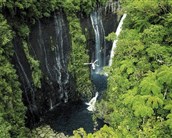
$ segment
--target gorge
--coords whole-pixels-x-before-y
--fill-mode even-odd
[[[0,137],[5,138],[37,138],[41,137],[46,138],[84,138],[110,138],[115,137],[119,138],[128,137],[140,138],[151,137],[172,137],[172,93],[172,65],[172,42],[171,38],[172,34],[172,2],[168,0],[163,1],[155,0],[134,1],[122,0],[40,0],[42,1],[32,0],[28,1],[24,0],[1,0],[0,3],[0,108]]]
[[[24,104],[28,107],[27,111],[27,115],[28,119],[26,120],[28,127],[33,127],[40,122],[44,122],[44,116],[56,108],[63,110],[65,110],[74,105],[69,105],[79,100],[88,101],[91,97],[84,98],[82,95],[78,96],[76,88],[77,86],[75,78],[71,73],[68,66],[72,66],[71,58],[73,41],[71,36],[70,31],[78,31],[76,30],[70,30],[69,26],[70,22],[68,15],[61,10],[53,12],[50,17],[46,18],[39,19],[31,28],[28,39],[28,42],[24,40],[20,39],[20,36],[14,39],[15,50],[14,59],[15,66],[17,70],[20,79],[24,97]],[[106,8],[102,7],[97,8],[97,10],[86,16],[80,16],[79,19],[81,23],[81,29],[86,38],[83,42],[85,43],[82,49],[87,49],[89,62],[97,60],[97,65],[95,68],[95,70],[89,66],[79,66],[79,69],[88,68],[87,76],[83,79],[87,79],[91,82],[89,85],[92,94],[93,96],[95,91],[99,91],[100,95],[106,88],[106,77],[99,74],[102,70],[104,66],[108,64],[110,50],[111,48],[111,43],[109,42],[106,43],[105,36],[115,30],[118,24],[116,11],[118,6],[117,2],[111,2],[111,4],[106,6]],[[40,79],[39,87],[34,84],[34,79]],[[40,78],[36,78],[33,73],[38,73],[36,74],[43,76]],[[82,87],[86,87],[88,86],[82,83]],[[79,37],[75,41],[81,41]],[[89,113],[85,113],[91,117]],[[78,105],[83,103],[78,102]],[[78,68],[76,64],[75,68]],[[82,108],[86,106],[81,106]],[[68,63],[71,62],[71,65]]]
[[[69,88],[66,93],[64,88],[71,87],[70,84],[75,85],[67,81],[69,81],[71,77],[68,72],[66,66],[68,62],[63,62],[63,59],[69,59],[68,54],[70,51],[69,38],[69,34],[65,34],[65,24],[57,28],[58,32],[57,31],[55,35],[51,33],[50,30],[55,30],[50,28],[57,25],[53,25],[50,21],[50,26],[48,23],[44,28],[46,33],[40,33],[48,37],[51,37],[51,39],[44,37],[39,42],[44,41],[47,43],[41,46],[43,47],[45,46],[52,44],[59,46],[65,46],[58,49],[57,53],[53,58],[53,53],[49,54],[51,51],[51,49],[43,48],[43,52],[45,57],[43,59],[42,55],[38,55],[37,54],[40,54],[41,49],[36,48],[41,45],[36,42],[37,36],[34,36],[33,31],[31,40],[33,47],[34,51],[38,51],[36,55],[38,56],[41,62],[40,62],[44,68],[46,74],[48,74],[49,79],[47,80],[52,81],[52,76],[57,76],[52,83],[57,80],[57,84],[60,85],[57,91],[61,90],[60,93],[64,93],[59,99],[60,102],[56,102],[55,100],[51,99],[58,97],[54,95],[50,99],[50,106],[48,108],[53,111],[47,112],[43,122],[48,123],[52,128],[58,132],[62,132],[66,134],[71,135],[73,130],[75,130],[81,127],[85,129],[88,132],[93,132],[94,126],[92,119],[92,113],[89,113],[86,108],[86,104],[85,106],[83,102],[89,99],[83,99],[83,101],[75,101],[76,97],[72,97],[73,93],[72,92],[73,88]],[[108,59],[111,47],[111,43],[106,45],[105,34],[106,31],[106,35],[110,33],[108,30],[110,28],[106,25],[112,22],[113,26],[110,26],[112,30],[109,31],[115,30],[117,23],[116,14],[110,13],[112,14],[109,18],[108,15],[104,15],[103,10],[100,9],[90,14],[86,19],[84,16],[82,23],[83,26],[87,25],[88,32],[90,32],[89,37],[88,35],[89,41],[87,38],[87,43],[92,43],[87,46],[89,48],[90,62],[96,60],[97,60],[97,65],[94,70],[90,65],[87,66],[90,71],[91,79],[94,88],[92,96],[96,92],[94,91],[99,91],[100,95],[104,92],[107,87],[106,76],[99,74],[102,70],[104,66],[108,64]],[[57,74],[53,74],[53,70],[58,73],[58,68],[62,72],[67,73],[61,75]],[[56,67],[53,68],[54,64],[55,63],[51,63],[53,59],[57,55],[61,55],[55,59]],[[60,43],[54,44],[53,42],[54,38],[52,37],[58,38]],[[68,97],[69,94],[69,103],[65,102],[64,96]],[[103,23],[103,18],[106,18],[105,31]],[[64,82],[61,89],[61,80],[65,81]],[[99,127],[102,126],[102,121],[99,121],[100,125]],[[56,103],[56,105],[52,106],[52,103]],[[46,41],[52,41],[50,44]],[[55,107],[58,109],[53,110],[52,110]],[[62,63],[61,65],[56,63]],[[60,77],[60,80],[56,79]],[[47,35],[52,34],[52,36]],[[82,66],[85,68],[86,66]],[[50,69],[47,67],[51,67]],[[59,23],[60,25],[60,20]],[[45,103],[44,106],[45,108]]]

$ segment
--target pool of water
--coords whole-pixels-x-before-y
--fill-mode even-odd
[[[65,105],[64,105],[53,110],[47,113],[46,117],[44,119],[46,123],[46,124],[50,125],[54,130],[58,132],[62,132],[66,135],[72,135],[74,130],[81,128],[85,128],[84,129],[87,133],[91,133],[94,132],[94,123],[92,117],[93,113],[88,111],[86,108],[87,107],[82,101],[79,101],[75,102],[69,103]],[[98,129],[103,125],[103,121],[99,120],[98,123],[99,125],[95,128]]]
[[[66,135],[72,135],[74,130],[81,128],[85,128],[84,129],[87,133],[91,133],[94,132],[95,128],[94,128],[94,123],[92,118],[93,114],[93,112],[89,112],[87,109],[88,106],[82,101],[77,101],[75,102],[69,102],[65,104],[61,105],[53,110],[48,112],[44,119],[45,123],[49,125],[56,131],[58,132],[62,132]],[[98,100],[99,100],[104,90],[106,89],[107,85],[107,80],[106,76],[101,75],[97,74],[92,74],[92,80],[95,85],[96,89],[99,93],[99,95]],[[97,130],[98,129],[104,125],[102,124],[104,124],[102,120],[97,120],[98,124],[98,125],[96,128]]]

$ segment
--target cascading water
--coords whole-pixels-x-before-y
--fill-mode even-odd
[[[40,20],[36,26],[31,33],[30,38],[32,53],[40,62],[40,66],[42,71],[44,75],[43,81],[44,81],[41,92],[40,91],[41,96],[36,95],[36,102],[41,101],[38,106],[39,109],[44,112],[46,116],[43,120],[53,128],[58,131],[64,131],[68,134],[72,133],[73,130],[82,127],[88,132],[92,132],[94,128],[93,123],[92,116],[92,112],[88,112],[87,108],[92,110],[89,111],[95,111],[94,105],[98,97],[98,94],[93,97],[92,103],[90,108],[87,107],[83,101],[78,101],[74,102],[68,101],[68,93],[71,100],[71,97],[69,91],[72,87],[69,86],[69,74],[67,70],[68,57],[70,49],[70,42],[67,25],[66,19],[64,13],[59,11],[56,13],[54,13],[53,17],[47,18],[44,20]],[[106,89],[106,76],[101,75],[99,74],[102,69],[107,63],[105,32],[113,31],[107,24],[104,31],[104,23],[102,19],[102,10],[98,10],[91,13],[90,18],[86,19],[89,27],[90,27],[90,38],[93,45],[95,45],[94,52],[92,50],[93,55],[91,55],[92,62],[97,61],[98,66],[95,66],[95,70],[91,68],[91,78],[95,84],[99,84],[99,88],[97,90],[100,96],[102,92]],[[112,23],[115,22],[115,17]],[[60,104],[63,102],[64,104]],[[107,15],[106,20],[107,22]]]
[[[45,66],[48,74],[51,79],[52,76],[49,68],[48,61],[47,53],[44,41],[42,38],[43,38],[42,33],[42,27],[40,21],[38,21],[39,32],[39,36],[38,43],[41,51],[40,52],[42,53],[42,57],[44,57]]]
[[[58,12],[53,14],[55,15],[47,20],[42,20],[38,21],[37,26],[38,27],[33,28],[33,31],[31,32],[30,39],[32,54],[33,54],[35,58],[39,60],[41,69],[43,73],[44,78],[43,79],[44,83],[42,87],[43,90],[42,95],[40,99],[37,98],[40,106],[44,106],[43,112],[45,112],[49,110],[51,110],[58,106],[62,103],[67,103],[68,101],[68,95],[70,86],[69,85],[69,75],[67,70],[67,66],[70,47],[68,30],[67,25],[65,21],[65,16],[62,12]]]
[[[25,82],[23,86],[25,94],[26,100],[26,104],[28,105],[28,109],[30,110],[27,110],[31,113],[32,119],[32,124],[34,124],[36,120],[35,119],[36,112],[37,108],[35,100],[35,92],[33,88],[32,84],[29,79],[26,72],[25,71],[25,70],[21,62],[19,57],[18,56],[16,52],[14,52],[14,54],[16,58],[16,60],[18,64],[21,71],[20,73],[21,73],[23,79],[21,79]],[[29,94],[30,93],[32,94]],[[30,95],[32,96],[29,96]]]
[[[54,66],[56,70],[58,73],[58,74],[57,78],[56,78],[59,85],[59,89],[60,93],[62,93],[61,97],[64,98],[64,99],[65,104],[68,100],[68,95],[67,90],[65,90],[66,85],[69,81],[69,75],[67,71],[67,62],[65,61],[64,54],[64,50],[63,35],[63,31],[64,23],[63,19],[59,14],[58,18],[55,13],[54,15],[55,27],[56,37],[56,41],[57,41],[55,49],[56,61],[56,65]]]
[[[87,110],[91,111],[92,112],[96,111],[96,110],[95,106],[97,98],[99,93],[97,91],[95,95],[87,104],[87,102],[84,104],[88,105]]]
[[[91,21],[93,29],[94,29],[95,37],[95,55],[94,55],[95,57],[93,61],[97,60],[98,62],[98,66],[96,66],[95,71],[97,73],[99,73],[102,69],[102,68],[106,63],[105,64],[106,60],[106,48],[105,33],[102,21],[102,18],[99,11],[95,11],[91,13],[90,16]]]
[[[102,124],[103,126],[103,121],[98,121],[99,125],[95,127],[92,118],[92,112],[96,111],[95,104],[96,103],[99,93],[101,96],[101,92],[106,89],[106,76],[100,75],[99,73],[106,64],[106,50],[105,33],[102,21],[102,19],[100,11],[99,12],[95,11],[90,16],[91,22],[90,22],[93,28],[93,36],[95,33],[95,51],[93,56],[92,54],[92,62],[90,63],[85,63],[86,65],[89,64],[91,65],[91,78],[95,83],[94,79],[98,82],[99,88],[97,88],[97,91],[94,97],[86,104],[82,101],[78,101],[74,103],[67,103],[64,105],[58,107],[60,108],[55,108],[48,114],[47,121],[51,127],[58,131],[62,131],[66,134],[72,134],[72,131],[81,127],[82,127],[88,132],[93,132],[93,129],[101,127]],[[62,34],[63,22],[60,18],[60,16],[58,16],[54,15],[56,30],[57,41],[61,43],[56,43],[55,49],[54,49],[56,53],[56,62],[59,66],[55,66],[56,70],[56,72],[58,72],[58,83],[63,85],[68,81],[68,76],[64,77],[60,77],[63,76],[63,68],[67,68],[65,62],[63,62],[63,52],[64,54],[63,46],[64,48]],[[64,86],[59,89],[64,91]],[[50,99],[51,107],[52,109],[52,102]],[[49,121],[49,118],[51,118],[51,121]],[[63,80],[62,82],[62,78],[64,78]],[[97,64],[98,66],[95,65]]]
[[[128,14],[124,14],[122,17],[116,30],[116,34],[117,40],[116,38],[113,42],[113,45],[111,51],[109,63],[109,67],[110,66],[112,65],[112,61],[114,56],[116,45],[118,40],[118,37],[121,31],[123,22],[127,15]]]
[[[94,56],[96,58],[93,60],[97,60],[97,62],[98,66],[95,66],[95,70],[92,69],[91,72],[91,78],[95,86],[97,91],[100,92],[100,95],[101,95],[101,92],[105,90],[106,88],[106,76],[100,74],[100,73],[105,65],[106,65],[106,47],[105,34],[104,27],[102,21],[101,10],[99,10],[91,13],[90,16],[92,27],[94,31],[95,37],[95,46],[94,55],[92,56],[92,60]]]

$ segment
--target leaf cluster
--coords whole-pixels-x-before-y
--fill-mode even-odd
[[[33,58],[31,54],[30,56],[29,49],[27,42],[23,40],[23,43],[22,43],[25,54],[30,65],[32,73],[32,78],[34,86],[38,88],[41,88],[42,71],[40,69],[40,65],[39,61]]]
[[[70,57],[70,61],[68,67],[69,71],[72,75],[75,80],[76,86],[76,90],[78,94],[84,97],[90,97],[92,92],[92,86],[90,78],[89,70],[88,66],[84,66],[84,62],[85,63],[89,62],[89,57],[86,48],[86,39],[82,32],[79,20],[74,14],[70,14],[72,15],[68,15],[69,26],[71,38],[72,44],[72,49]]]

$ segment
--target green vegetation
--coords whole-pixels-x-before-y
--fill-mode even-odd
[[[120,34],[112,66],[109,70],[108,87],[107,91],[104,96],[103,100],[97,105],[99,110],[98,109],[97,117],[104,119],[111,129],[115,132],[112,137],[139,137],[143,138],[148,137],[172,137],[172,78],[172,44],[170,39],[172,30],[170,26],[172,23],[172,2],[168,1],[161,1],[156,0],[148,1],[149,0],[142,1],[132,0],[134,1],[122,0],[123,10],[127,12],[127,17],[124,23],[123,31]],[[108,137],[110,138],[110,131],[108,131]]]
[[[14,35],[10,27],[7,23],[2,14],[0,14],[0,36],[1,34],[0,41],[0,125],[0,137],[4,138],[8,138],[12,137],[16,138],[17,137],[23,137],[23,138],[27,136],[26,131],[26,129],[24,123],[25,108],[22,102],[22,92],[20,88],[20,84],[18,80],[18,78],[16,74],[16,71],[11,63],[11,57],[13,54],[12,40]]]
[[[92,92],[92,85],[90,79],[90,75],[88,66],[84,66],[83,62],[84,63],[89,62],[89,57],[86,48],[86,39],[82,32],[80,25],[79,19],[73,14],[72,15],[68,16],[69,26],[72,42],[72,49],[69,66],[68,65],[69,70],[71,73],[76,82],[76,92],[85,97],[90,97]]]
[[[80,25],[79,20],[76,15],[81,14],[87,15],[95,8],[104,4],[106,0],[93,1],[87,0],[43,0],[39,1],[33,0],[22,0],[18,1],[14,0],[0,0],[0,32],[1,36],[0,47],[0,104],[0,137],[8,138],[9,137],[16,137],[20,138],[29,137],[29,131],[25,127],[24,123],[26,107],[24,107],[22,100],[22,92],[20,88],[21,87],[19,82],[18,77],[11,60],[14,54],[13,39],[19,38],[23,47],[26,56],[32,72],[32,80],[35,87],[40,88],[41,86],[41,81],[42,73],[40,69],[39,61],[32,55],[30,53],[30,49],[28,41],[28,38],[30,31],[31,26],[35,24],[35,22],[41,18],[51,16],[53,12],[57,10],[68,13],[69,26],[71,30],[72,51],[71,56],[71,60],[69,65],[69,69],[71,73],[76,81],[77,88],[76,89],[79,95],[86,96],[90,95],[92,90],[91,82],[89,78],[89,68],[80,64],[89,61],[87,53],[85,46],[85,36],[82,34]],[[51,48],[53,49],[53,45]]]
[[[123,30],[120,35],[118,41],[114,59],[111,67],[107,68],[108,76],[108,88],[103,98],[97,105],[97,109],[96,116],[104,120],[107,124],[99,130],[92,134],[87,134],[82,128],[74,131],[74,138],[105,138],[103,137],[111,138],[135,137],[146,138],[153,137],[161,138],[165,137],[168,138],[172,137],[172,38],[172,1],[168,0],[161,1],[157,0],[131,0],[121,0],[123,11],[127,11],[127,17],[124,24]],[[0,82],[0,137],[8,138],[12,137],[21,138],[28,137],[29,131],[24,127],[25,109],[22,100],[22,93],[16,72],[11,61],[14,51],[12,41],[15,37],[15,34],[21,38],[24,50],[31,67],[33,80],[35,86],[40,87],[40,79],[42,75],[39,66],[39,62],[32,57],[29,53],[29,45],[27,40],[30,30],[30,23],[33,25],[37,19],[44,17],[49,17],[53,11],[60,9],[67,14],[71,38],[72,50],[70,61],[68,67],[69,70],[75,80],[77,93],[82,96],[89,97],[92,90],[91,82],[89,78],[89,68],[83,65],[84,61],[88,63],[89,59],[85,45],[86,39],[81,30],[80,22],[77,16],[80,12],[87,15],[96,7],[104,4],[107,0],[64,0],[45,0],[38,2],[34,0],[30,1],[24,0],[20,1],[8,0],[0,1],[0,7]],[[39,135],[46,137],[50,132],[50,136],[58,136],[48,127],[41,127],[32,132],[35,137]],[[114,39],[114,34],[106,38],[110,40]]]
[[[81,12],[83,14],[87,14],[87,15],[97,7],[99,6],[99,7],[103,5],[108,1],[106,0],[67,0],[65,1],[64,1],[63,5],[66,10],[67,11],[71,13],[77,13]]]
[[[40,69],[40,66],[39,61],[34,59],[29,53],[29,49],[28,45],[26,41],[23,41],[22,46],[23,44],[24,53],[25,51],[26,56],[31,68],[32,74],[32,78],[34,86],[38,88],[41,88],[41,83],[42,73]]]
[[[108,41],[112,41],[112,42],[116,39],[116,35],[115,32],[110,33],[107,37],[106,35],[105,39]]]
[[[53,131],[50,127],[51,126],[46,125],[46,126],[37,127],[36,129],[32,130],[32,138],[68,138],[70,137],[66,136],[62,133],[58,133]]]
[[[74,132],[74,136],[78,138],[84,137],[85,138],[99,138],[103,137],[112,138],[118,138],[129,137],[133,138],[137,137],[144,138],[165,138],[163,137],[170,138],[172,135],[172,65],[172,42],[171,44],[172,30],[171,26],[172,24],[172,2],[170,1],[146,0],[142,1],[134,0],[132,2],[129,0],[122,0],[123,11],[126,11],[128,15],[124,23],[123,30],[119,37],[115,54],[112,66],[106,68],[108,75],[108,88],[102,100],[97,105],[98,110],[96,116],[103,119],[108,125],[108,127],[105,125],[104,127],[92,134],[87,134],[82,128]],[[111,40],[111,34],[107,37]]]
[[[56,10],[63,9],[71,13],[77,13],[81,12],[84,14],[88,14],[97,7],[99,6],[99,7],[105,4],[107,0],[66,0],[43,0],[39,1],[33,0],[24,0],[20,1],[10,0],[1,0],[0,3],[0,11],[8,10],[10,15],[13,17],[11,18],[18,16],[19,18],[17,19],[21,21],[19,22],[28,22],[35,23],[35,20],[44,17],[48,17],[52,15],[50,14]],[[23,20],[24,19],[26,20]]]

